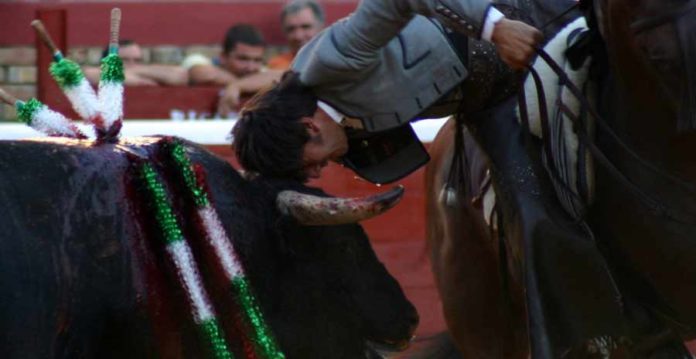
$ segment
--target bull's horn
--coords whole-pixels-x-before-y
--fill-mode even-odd
[[[362,198],[343,198],[321,197],[288,190],[279,193],[276,200],[279,210],[284,214],[292,216],[304,225],[334,225],[354,223],[371,218],[383,213],[398,203],[404,192],[403,186],[398,186],[389,191],[379,194]]]

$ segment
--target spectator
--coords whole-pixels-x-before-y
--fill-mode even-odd
[[[220,95],[217,113],[223,117],[234,117],[242,95],[251,95],[279,80],[283,71],[275,70],[267,70],[262,66],[265,49],[265,44],[262,36],[256,28],[250,25],[240,24],[232,27],[228,30],[224,40],[222,53],[216,62],[200,54],[194,54],[187,57],[181,65],[189,70],[190,84],[219,85],[225,86]]]
[[[287,39],[289,51],[278,55],[269,60],[268,66],[272,69],[283,70],[289,69],[290,65],[299,49],[316,35],[323,27],[325,22],[324,13],[320,5],[315,0],[294,0],[287,4],[283,9],[281,13],[281,22],[283,31]]]
[[[231,27],[226,33],[223,44],[223,50],[218,59],[210,59],[201,54],[193,54],[184,59],[182,66],[188,70],[190,83],[198,85],[226,85],[252,74],[260,72],[263,68],[263,63],[265,51],[265,43],[261,34],[255,27],[245,24],[240,24]]]
[[[143,50],[134,40],[121,40],[119,43],[119,55],[123,61],[125,78],[124,83],[127,86],[156,86],[160,85],[175,86],[187,85],[188,81],[188,74],[186,70],[180,66],[159,64],[143,64]],[[97,85],[100,78],[100,68],[93,66],[86,66],[82,68],[85,76],[92,85]],[[108,45],[102,53],[102,57],[108,56]]]

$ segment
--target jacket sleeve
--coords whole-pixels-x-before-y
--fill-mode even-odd
[[[480,39],[483,29],[485,19],[491,5],[490,0],[363,0],[359,5],[354,14],[341,26],[337,28],[334,34],[336,42],[341,45],[344,54],[359,57],[368,56],[380,48],[397,35],[406,24],[412,19],[415,14],[436,18],[453,29],[473,38]]]
[[[491,6],[490,0],[362,0],[353,14],[329,27],[301,50],[292,66],[294,70],[300,72],[302,81],[309,86],[321,83],[356,80],[362,72],[379,62],[380,49],[396,37],[417,14],[432,18],[436,18],[453,29],[471,37],[480,38],[485,19]],[[421,46],[427,47],[428,43]]]

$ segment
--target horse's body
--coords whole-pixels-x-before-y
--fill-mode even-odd
[[[500,271],[500,247],[495,232],[485,223],[480,196],[475,206],[473,196],[482,194],[481,186],[486,182],[487,160],[468,132],[464,132],[464,146],[468,160],[469,181],[457,185],[466,187],[466,193],[473,194],[464,198],[448,199],[446,191],[454,148],[454,120],[446,123],[430,146],[431,161],[426,171],[427,234],[434,274],[443,306],[443,310],[448,329],[459,351],[469,358],[525,358],[527,350],[527,335],[522,278],[519,274],[510,276],[509,293],[505,293],[503,275]]]
[[[677,133],[678,105],[655,89],[668,88],[674,97],[687,99],[694,96],[694,69],[687,67],[683,54],[694,56],[694,16],[681,18],[681,43],[675,33],[671,20],[634,38],[628,29],[633,16],[640,18],[663,6],[678,5],[659,2],[618,0],[598,3],[600,27],[610,54],[595,53],[593,73],[599,89],[601,114],[639,156],[660,168],[660,174],[650,171],[607,134],[598,130],[597,143],[627,178],[668,208],[668,216],[655,210],[653,203],[626,189],[626,184],[598,165],[596,199],[584,220],[591,225],[594,238],[564,215],[542,162],[540,143],[520,132],[512,99],[487,111],[465,114],[475,138],[495,164],[491,169],[498,198],[498,227],[503,236],[488,229],[481,212],[479,183],[483,169],[478,163],[488,159],[481,151],[468,148],[477,145],[465,130],[463,175],[451,174],[454,124],[446,125],[431,146],[433,157],[427,173],[428,232],[435,272],[443,299],[443,308],[457,347],[469,357],[524,357],[529,341],[534,357],[566,356],[568,350],[598,336],[630,338],[638,355],[684,356],[677,334],[693,336],[696,291],[693,261],[696,256],[695,193],[686,188],[696,185],[696,167],[692,158],[693,133]],[[482,337],[481,323],[502,333],[500,340]],[[657,62],[661,77],[656,76],[643,50]],[[458,181],[455,201],[444,189]],[[551,222],[535,217],[542,212],[551,213]],[[677,176],[686,186],[678,185],[666,176]],[[685,92],[690,81],[690,95]]]
[[[0,303],[0,351],[5,358],[201,358],[207,355],[192,322],[187,302],[152,224],[152,215],[143,203],[127,153],[151,154],[157,147],[152,139],[125,139],[114,145],[62,140],[0,142],[0,285],[4,290]],[[365,358],[369,350],[366,341],[393,343],[408,341],[417,322],[417,313],[376,257],[359,225],[303,226],[279,216],[274,210],[274,193],[290,184],[245,180],[226,162],[190,143],[186,147],[193,161],[206,169],[211,197],[227,232],[231,236],[269,326],[288,358]],[[234,324],[241,315],[229,299],[228,286],[216,286],[214,262],[200,258],[201,238],[188,236],[231,347],[239,349],[241,337]],[[191,233],[196,221],[184,221],[184,233]],[[294,184],[296,190],[318,192]],[[173,202],[181,204],[181,195]],[[193,212],[183,218],[194,218]]]
[[[696,145],[693,119],[696,114],[696,68],[694,55],[696,50],[696,14],[694,1],[595,1],[597,19],[604,38],[608,67],[598,77],[599,87],[605,91],[600,94],[600,111],[609,126],[626,143],[624,147],[600,126],[597,132],[597,144],[622,173],[649,198],[628,190],[626,185],[605,168],[597,167],[597,200],[589,214],[589,219],[620,286],[631,305],[640,313],[627,312],[648,331],[677,333],[686,338],[696,336],[696,293],[694,260],[696,253],[696,165],[693,155]],[[662,21],[639,30],[636,25],[673,9],[679,10]]]

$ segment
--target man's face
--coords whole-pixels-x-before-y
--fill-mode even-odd
[[[252,45],[238,42],[232,50],[222,56],[222,66],[229,72],[238,77],[243,77],[258,72],[262,67],[265,48],[264,46]]]
[[[305,145],[303,151],[303,163],[305,172],[308,178],[319,178],[321,174],[321,170],[328,164],[328,161],[338,161],[348,151],[348,141],[344,129],[330,118],[324,111],[318,108],[312,117],[306,117],[301,120],[306,126],[311,139]]]
[[[124,66],[131,66],[137,64],[141,64],[143,61],[143,52],[140,46],[136,44],[131,44],[119,47],[118,52],[123,62]]]
[[[316,17],[310,8],[304,8],[296,13],[288,14],[283,20],[283,30],[287,38],[289,48],[294,55],[299,49],[316,35],[321,30],[322,25]]]

